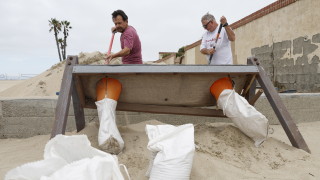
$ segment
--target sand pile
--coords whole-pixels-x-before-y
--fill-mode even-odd
[[[60,88],[64,70],[65,66],[65,61],[60,62],[54,65],[49,69],[42,73],[34,77],[21,82],[1,92],[0,93],[0,98],[8,98],[12,97],[17,98],[37,98],[50,97],[57,98],[56,93],[60,91]],[[79,59],[79,64],[104,64],[104,59],[105,55],[97,51],[98,52],[86,53],[81,53],[78,55]],[[112,60],[110,64],[121,64],[121,58],[117,58]]]
[[[313,154],[309,154],[304,151],[295,148],[287,144],[287,138],[283,131],[281,126],[277,125],[272,126],[275,132],[260,148],[256,148],[251,140],[231,124],[221,123],[206,123],[208,124],[195,125],[195,135],[196,149],[191,176],[191,180],[222,179],[320,179],[320,152],[319,148],[320,142],[315,138],[310,139],[305,135],[306,139]],[[161,123],[155,120],[151,120],[137,124],[133,124],[126,126],[118,127],[125,142],[125,149],[118,156],[120,163],[125,164],[132,178],[140,180],[147,179],[144,175],[147,170],[149,159],[151,154],[147,148],[148,139],[145,130],[145,125],[148,124],[156,125]],[[0,176],[4,176],[5,172],[17,166],[27,162],[43,159],[42,157],[45,144],[49,140],[49,136],[35,136],[35,137],[24,139],[6,139],[0,140],[0,151],[1,157]],[[89,123],[85,129],[78,133],[74,132],[67,134],[86,134],[91,142],[92,146],[97,148],[98,144],[97,140],[98,126],[94,123]],[[312,123],[305,123],[300,129],[302,133],[307,132],[315,136],[319,137],[320,133],[320,122],[314,122]]]

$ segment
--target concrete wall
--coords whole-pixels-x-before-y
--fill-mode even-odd
[[[174,64],[175,59],[175,55],[174,55],[172,56],[171,56],[167,58],[164,60],[162,61],[166,64]]]
[[[319,59],[320,53],[320,25],[319,21],[320,17],[320,4],[319,0],[299,0],[280,9],[235,29],[236,37],[234,53],[235,64],[246,64],[247,57],[254,56],[258,58],[276,87],[280,90],[285,90],[294,89],[300,92],[320,92],[320,63]]]
[[[166,64],[180,64],[180,63],[185,65],[186,64],[207,64],[207,62],[206,58],[200,51],[200,47],[199,45],[185,51],[184,56],[180,57],[176,57],[175,54],[169,56],[162,59],[161,62],[165,63]]]
[[[317,46],[320,45],[320,33],[312,36],[312,40],[304,37],[299,37],[293,40],[288,40],[280,42],[275,43],[269,47],[268,45],[252,49],[252,55],[258,58],[275,86],[281,91],[289,90],[293,89],[299,92],[320,92],[320,62],[319,58],[320,54],[320,48]],[[319,51],[316,55],[311,54],[316,50]],[[300,55],[296,58],[293,58],[297,55]]]
[[[171,64],[175,64],[176,54],[174,53],[170,55],[165,57],[165,58],[160,59],[154,62],[154,63],[158,63]]]
[[[198,45],[194,47],[190,49],[189,49],[186,51],[184,57],[185,55],[185,64],[207,64],[207,61],[205,55],[203,55],[200,51],[200,45]]]
[[[29,137],[42,134],[50,134],[51,132],[54,120],[54,115],[56,104],[56,99],[9,99],[5,100],[0,100],[0,138],[20,138]],[[316,94],[280,94],[281,97],[284,103],[295,122],[303,122],[320,121],[320,94]],[[132,124],[153,119],[175,125],[189,123],[195,123],[193,124],[208,122],[232,122],[227,118],[218,118],[194,116],[173,115],[130,112],[123,112],[117,111],[117,124],[120,125]],[[257,109],[268,118],[271,124],[280,124],[265,96],[261,96],[255,105]],[[96,109],[85,109],[85,116],[86,122],[98,121]],[[68,116],[67,131],[71,131],[75,129],[75,123],[72,104]]]
[[[185,51],[184,58],[184,63],[182,64],[195,64],[195,57],[196,51],[195,53],[195,48],[191,48],[193,49],[188,49],[190,50]]]

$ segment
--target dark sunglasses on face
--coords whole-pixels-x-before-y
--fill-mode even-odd
[[[203,28],[207,29],[208,24],[212,21],[209,21],[207,24],[203,25]]]

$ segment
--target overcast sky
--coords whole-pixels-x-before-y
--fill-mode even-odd
[[[158,59],[158,52],[176,52],[180,47],[191,44],[200,39],[204,31],[201,25],[200,19],[205,13],[209,12],[219,19],[224,14],[230,24],[276,1],[274,0],[199,0],[195,1],[175,0],[116,0],[112,1],[106,0],[0,0],[0,20],[1,24],[0,33],[0,74],[39,74],[59,62],[58,55],[53,33],[49,33],[49,25],[48,20],[52,18],[70,21],[72,27],[68,40],[67,55],[77,55],[81,52],[91,52],[98,51],[106,53],[111,38],[111,34],[110,30],[113,25],[111,14],[114,10],[121,9],[125,11],[129,18],[129,25],[132,25],[138,31],[142,45],[142,55],[144,61],[152,61]],[[116,52],[120,50],[120,35],[118,32],[115,37],[112,51]]]

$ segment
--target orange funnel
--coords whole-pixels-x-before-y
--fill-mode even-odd
[[[212,94],[215,98],[217,101],[221,93],[224,89],[233,89],[231,80],[229,79],[231,78],[225,77],[220,79],[219,79],[214,82],[210,88],[211,95]]]
[[[116,79],[110,78],[101,78],[103,79],[99,80],[96,86],[96,91],[97,101],[104,99],[106,97],[112,99],[116,101],[119,99],[122,87],[121,83]]]

